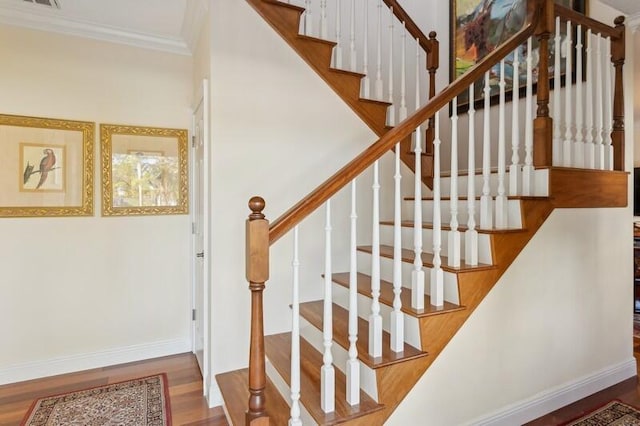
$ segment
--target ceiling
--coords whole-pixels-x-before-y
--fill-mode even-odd
[[[27,2],[22,0],[0,0],[0,23],[68,34],[109,41],[186,55],[190,55],[202,24],[208,2],[203,0],[57,0],[60,9]]]
[[[604,3],[609,5],[623,13],[631,16],[636,15],[640,13],[640,1],[636,0],[600,0]]]

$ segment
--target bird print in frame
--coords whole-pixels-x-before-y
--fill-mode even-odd
[[[48,144],[22,143],[20,145],[21,176],[19,178],[20,191],[64,192],[65,188],[65,146]]]

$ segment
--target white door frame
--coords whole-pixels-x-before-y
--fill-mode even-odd
[[[203,79],[201,87],[196,96],[197,101],[193,107],[192,120],[192,135],[195,135],[196,121],[196,113],[199,107],[203,107],[203,117],[202,136],[204,141],[203,164],[203,236],[204,240],[203,277],[203,313],[203,331],[204,335],[203,354],[203,394],[208,397],[211,382],[210,365],[210,344],[209,340],[210,328],[210,309],[209,305],[210,289],[210,220],[210,191],[209,184],[210,180],[209,113],[209,85],[207,79]],[[196,291],[196,262],[198,262],[196,255],[196,239],[193,227],[195,223],[195,193],[191,198],[191,224],[192,228],[191,237],[191,276],[192,282],[191,291],[192,309],[195,309],[196,303],[195,299]],[[195,148],[192,142],[191,147],[191,171],[190,175],[191,183],[191,188],[195,188]],[[192,350],[195,351],[196,340],[195,335],[195,321],[192,321]]]

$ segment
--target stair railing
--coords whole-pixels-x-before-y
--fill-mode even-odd
[[[321,388],[322,410],[327,414],[334,409],[335,374],[332,350],[332,309],[331,281],[333,276],[331,247],[332,233],[332,198],[345,187],[351,186],[351,229],[349,285],[349,356],[345,367],[346,381],[345,399],[352,406],[360,402],[357,388],[377,398],[378,391],[357,385],[361,374],[357,360],[357,305],[358,277],[355,252],[357,239],[356,180],[362,181],[366,170],[372,169],[372,207],[371,314],[369,318],[369,356],[374,358],[380,354],[382,328],[380,316],[380,273],[379,204],[381,184],[378,164],[384,155],[394,149],[394,222],[393,245],[400,245],[401,209],[399,149],[401,142],[415,132],[416,154],[420,155],[422,146],[420,129],[432,118],[434,124],[433,142],[434,168],[431,254],[423,258],[421,242],[416,244],[414,256],[427,259],[431,270],[429,302],[439,308],[447,301],[458,303],[457,295],[445,290],[444,269],[459,267],[462,257],[468,265],[478,264],[475,194],[480,189],[480,228],[495,228],[521,227],[520,219],[509,216],[507,194],[545,195],[546,188],[536,188],[534,168],[548,168],[554,164],[554,139],[563,131],[561,143],[556,143],[556,148],[574,158],[576,152],[588,153],[593,143],[595,168],[620,170],[624,168],[622,77],[624,58],[624,28],[622,18],[617,18],[613,28],[554,4],[552,0],[533,0],[528,2],[524,27],[392,129],[282,215],[270,225],[264,215],[265,202],[257,196],[248,203],[252,212],[247,221],[247,276],[252,294],[249,381],[249,407],[245,423],[253,425],[269,424],[265,399],[265,352],[262,312],[262,293],[269,276],[269,247],[290,231],[294,229],[294,289],[293,312],[299,312],[298,272],[301,265],[298,254],[298,225],[313,212],[325,206],[325,295],[322,313],[323,319]],[[596,98],[603,108],[593,111],[565,113],[565,121],[559,118],[561,101],[554,100],[554,114],[561,123],[559,129],[550,115],[549,43],[555,22],[569,27],[573,24],[586,31],[586,71],[579,69],[585,65],[581,59],[576,60],[577,74],[584,73],[604,82],[594,84],[588,77],[585,85],[577,78],[576,97]],[[521,55],[526,68],[525,111],[525,128],[512,121],[512,139],[524,139],[524,163],[519,165],[518,144],[512,145],[512,168],[520,170],[521,183],[506,177],[506,77],[507,57],[513,53],[513,60],[509,59],[517,82]],[[458,187],[465,182],[458,179],[458,121],[463,117],[458,115],[457,100],[463,94],[469,95],[469,111],[464,118],[469,120],[467,195],[467,224],[463,257],[458,222]],[[402,349],[398,336],[403,327],[392,327],[402,322],[400,299],[403,274],[399,270],[401,251],[394,249],[393,276],[394,307],[391,316],[391,350],[398,352]],[[450,176],[448,189],[441,186],[441,110],[449,106],[451,110]],[[475,87],[483,83],[482,176],[475,180]],[[491,113],[490,102],[492,81],[497,81],[499,92],[497,133],[498,171],[496,180],[491,173]],[[301,414],[299,374],[291,374],[291,424],[300,424]],[[449,193],[449,218],[448,261],[444,262],[442,231],[443,191]],[[534,35],[537,40],[539,62],[537,71],[536,118],[533,118]],[[299,344],[296,340],[292,345],[291,372],[300,370]],[[417,209],[413,230],[423,241],[423,212]],[[603,62],[610,52],[615,71],[612,93],[610,89],[611,72],[603,70]],[[415,203],[421,203],[421,177],[416,173]],[[567,86],[571,84],[572,62],[567,54],[566,64]],[[572,89],[564,92],[565,104],[575,104]],[[511,106],[515,121],[519,114],[517,98]],[[583,45],[580,35],[575,46],[580,57]],[[417,266],[419,279],[424,279],[424,265]],[[565,47],[572,46],[570,30]],[[299,340],[299,331],[295,329],[292,336]],[[585,167],[591,158],[585,153]],[[557,82],[554,97],[560,92]],[[557,43],[553,52],[560,53]],[[416,309],[417,300],[410,307]]]
[[[300,24],[300,34],[315,37],[336,43],[332,57],[332,67],[364,74],[361,85],[361,97],[390,103],[387,113],[387,125],[393,126],[407,117],[408,105],[411,101],[407,88],[407,79],[414,79],[409,74],[416,56],[411,52],[405,52],[406,38],[416,42],[418,50],[417,60],[421,63],[420,70],[424,70],[429,75],[420,75],[429,85],[428,98],[435,96],[435,83],[436,73],[439,66],[439,44],[435,31],[425,35],[419,27],[396,0],[289,0],[289,2],[305,9]],[[423,104],[427,98],[415,101],[415,105]]]

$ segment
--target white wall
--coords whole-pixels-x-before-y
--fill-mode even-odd
[[[190,350],[190,296],[189,263],[190,221],[188,215],[136,217],[100,217],[100,177],[98,128],[96,128],[95,213],[93,217],[0,219],[0,262],[2,273],[0,295],[0,383],[51,374]],[[3,60],[0,76],[0,111],[4,113],[123,124],[189,128],[192,85],[191,58],[67,36],[2,26],[0,30],[0,56]]]

